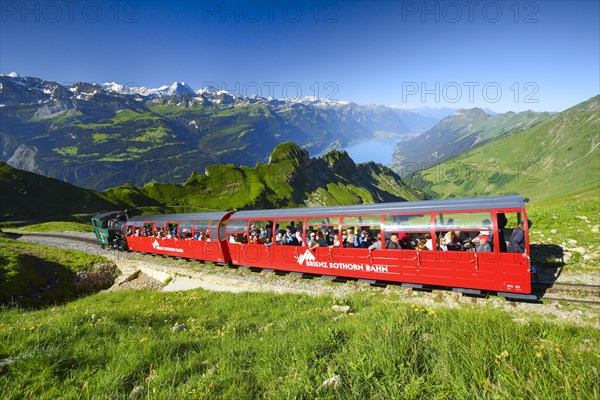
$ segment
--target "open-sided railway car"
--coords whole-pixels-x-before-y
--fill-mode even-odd
[[[508,252],[507,242],[513,229],[527,219],[522,196],[499,196],[492,197],[325,207],[146,216],[132,217],[125,225],[125,236],[130,250],[276,270],[378,281],[441,286],[467,290],[479,290],[527,294],[531,292],[528,228],[525,223],[522,250],[517,253]],[[369,249],[360,239],[381,237],[381,248]],[[321,245],[308,248],[311,232],[321,239]],[[473,251],[479,237],[490,246],[478,247],[481,251]],[[286,244],[285,234],[296,238]],[[444,242],[448,237],[453,243]],[[278,233],[285,238],[281,242]]]
[[[211,213],[197,213],[141,216],[131,217],[124,227],[129,250],[185,258],[226,263],[230,262],[227,245],[222,231],[224,222],[232,212],[213,212]]]
[[[229,250],[233,264],[297,272],[371,280],[388,281],[516,293],[531,293],[531,282],[528,240],[525,244],[525,254],[507,252],[506,242],[512,230],[505,226],[516,227],[519,222],[526,220],[526,213],[522,196],[502,196],[498,197],[391,203],[332,207],[244,211],[233,213],[227,222],[225,230],[228,236],[234,235],[238,238],[235,243],[229,243]],[[277,245],[275,238],[277,227],[284,232],[288,225],[300,231],[306,243],[308,232],[322,232],[325,237],[329,231],[329,246],[321,246],[311,251],[305,246]],[[343,246],[344,234],[360,235],[363,231],[382,238],[382,249],[371,250],[367,248]],[[463,245],[482,235],[489,236],[491,252],[466,251]],[[268,230],[273,225],[273,243],[270,247],[250,239],[251,231]],[[449,232],[453,232],[458,243],[454,250],[438,250],[439,239]],[[402,238],[408,244],[401,249],[386,249],[392,235]],[[425,237],[430,238],[429,246],[434,250],[422,250],[409,243]],[[331,240],[331,230],[335,236]]]

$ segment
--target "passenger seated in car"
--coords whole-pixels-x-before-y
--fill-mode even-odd
[[[286,226],[286,231],[283,237],[282,244],[289,245],[297,245],[299,244],[295,236],[291,231],[291,227],[289,225],[287,228]]]
[[[296,241],[297,241],[299,246],[303,246],[305,245],[304,241],[302,237],[302,233],[300,231],[296,231],[295,235]]]
[[[318,246],[317,239],[316,241],[316,236],[315,232],[310,232],[308,235],[309,237],[307,241],[307,245],[311,251],[315,250]]]
[[[402,249],[412,249],[416,248],[416,243],[415,243],[410,239],[406,233],[402,232],[401,232],[399,233],[398,234],[398,240]]]
[[[328,247],[331,248],[339,248],[341,244],[338,236],[336,235],[333,239],[333,244],[329,244],[329,241],[328,243]]]
[[[346,248],[351,248],[358,247],[358,241],[355,234],[354,233],[354,228],[348,228],[346,232],[346,238],[343,242],[343,246]]]
[[[475,248],[476,253],[477,252],[492,252],[492,250],[491,246],[489,242],[489,236],[487,235],[479,235],[478,238],[478,243]]]
[[[363,230],[358,238],[358,247],[363,248],[368,248],[370,244],[369,243],[369,238],[367,232]]]
[[[402,249],[402,247],[399,240],[398,235],[394,233],[394,234],[391,235],[390,239],[386,244],[386,249]]]
[[[487,245],[490,247],[490,251],[493,251],[493,245],[492,238],[489,231],[485,231],[481,233],[474,238],[473,239],[469,239],[464,243],[463,248],[466,250],[479,251],[475,249],[480,245],[482,236],[485,236]]]
[[[447,250],[452,251],[462,251],[463,249],[462,245],[459,243],[457,239],[454,231],[449,231],[451,232],[446,233],[445,237]]]
[[[428,250],[430,249],[426,246],[427,242],[427,239],[423,238],[419,239],[417,246],[416,244],[416,249],[421,250]]]
[[[376,241],[368,247],[369,252],[370,251],[380,249],[382,249],[381,233],[378,233],[377,236]]]
[[[317,245],[320,247],[328,247],[328,244],[326,238],[325,240],[325,236],[322,231],[317,231],[316,236]]]
[[[339,242],[339,241],[337,238],[337,232],[334,232],[334,230],[332,226],[328,227],[325,237],[327,241],[329,246],[330,246],[334,245],[336,240]]]
[[[440,236],[438,240],[438,244],[437,249],[439,251],[446,251],[448,250],[447,245],[447,240],[445,236]]]
[[[433,250],[433,246],[432,237],[430,233],[426,233],[423,238],[425,239],[425,245],[426,249],[431,250]]]
[[[525,226],[524,222],[520,222],[517,227],[513,231],[509,239],[508,248],[507,247],[508,252],[517,253],[525,253],[526,240],[525,239]],[[532,226],[532,222],[529,220],[527,220],[527,225],[530,229]]]

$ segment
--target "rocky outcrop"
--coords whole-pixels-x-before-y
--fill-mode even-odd
[[[39,167],[36,161],[36,156],[38,153],[38,149],[35,147],[29,147],[21,143],[7,162],[7,164],[15,168],[23,170],[37,173],[41,172]]]

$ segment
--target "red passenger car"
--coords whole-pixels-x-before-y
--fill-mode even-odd
[[[514,227],[527,218],[522,196],[500,196],[494,197],[327,207],[245,211],[235,212],[226,222],[225,233],[228,238],[229,253],[233,264],[294,272],[363,279],[371,281],[385,281],[526,294],[531,292],[531,280],[527,226],[525,232],[524,253],[507,253],[507,242]],[[317,246],[306,246],[312,232],[321,243]],[[374,237],[381,236],[381,248],[369,249]],[[304,242],[285,242],[291,233],[298,238],[297,231]],[[356,236],[368,241],[359,244]]]
[[[231,214],[231,212],[213,212],[211,213],[199,213],[141,216],[132,217],[125,225],[126,240],[130,250],[149,253],[215,262],[229,263],[230,259],[226,242],[222,231],[223,223]]]

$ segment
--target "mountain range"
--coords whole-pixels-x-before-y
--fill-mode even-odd
[[[506,134],[530,128],[539,125],[551,118],[551,114],[528,111],[519,113],[510,112],[492,115],[479,108],[457,110],[454,114],[443,119],[433,127],[425,132],[413,138],[397,143],[394,150],[393,163],[394,167],[403,177],[418,171],[427,169],[465,151]]]
[[[599,200],[600,193],[600,94],[557,114],[545,117],[545,122],[535,123],[522,130],[516,130],[469,149],[434,166],[407,177],[406,183],[422,191],[431,198],[466,197],[520,193],[535,202],[555,200],[559,198],[572,197],[580,198],[591,197]]]
[[[211,88],[195,91],[181,81],[155,89],[125,86],[114,83],[99,84],[80,82],[68,86],[37,78],[9,74],[0,76],[0,158],[11,166],[57,178],[84,187],[100,190],[128,183],[140,186],[153,181],[182,183],[194,172],[215,164],[254,165],[258,162],[267,162],[271,151],[277,144],[292,141],[316,155],[373,137],[395,137],[399,139],[425,130],[436,124],[439,119],[402,109],[373,105],[360,105],[350,102],[308,98],[283,100],[258,97],[247,97]]]
[[[597,198],[600,194],[600,96],[595,96],[534,126],[510,132],[480,144],[433,167],[408,176],[404,180],[391,169],[371,162],[356,165],[346,152],[333,150],[320,157],[310,158],[306,150],[293,143],[281,143],[271,152],[267,163],[257,163],[255,167],[232,165],[210,165],[201,173],[191,173],[184,183],[149,183],[142,186],[127,184],[100,192],[80,188],[65,182],[14,168],[0,161],[0,219],[5,220],[45,218],[58,215],[87,214],[103,209],[134,208],[143,213],[184,212],[220,209],[244,209],[301,206],[314,206],[410,200],[424,198],[470,197],[520,193],[536,202],[551,201],[562,198]]]

